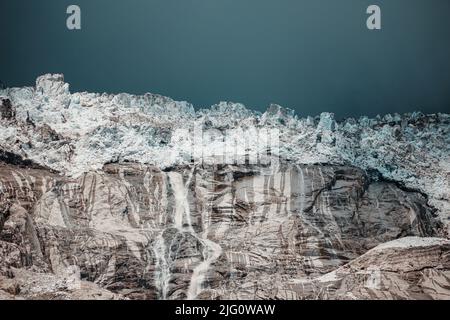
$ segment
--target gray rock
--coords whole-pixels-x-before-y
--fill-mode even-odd
[[[442,236],[442,227],[421,193],[404,190],[390,182],[372,182],[361,169],[343,166],[295,165],[284,163],[275,171],[259,166],[244,166],[176,167],[166,173],[151,165],[123,164],[106,164],[101,172],[89,172],[76,179],[58,176],[45,169],[21,169],[13,165],[3,164],[0,171],[1,186],[9,185],[2,197],[15,203],[0,235],[5,250],[1,255],[6,263],[1,270],[16,268],[28,272],[40,272],[49,276],[32,297],[48,297],[73,292],[57,282],[74,276],[70,270],[79,270],[74,280],[92,283],[119,296],[135,299],[233,298],[248,299],[271,298],[281,289],[285,280],[311,281],[340,268],[380,244],[406,236]],[[29,298],[21,286],[16,296]],[[300,296],[297,291],[296,298],[310,298],[309,291]]]

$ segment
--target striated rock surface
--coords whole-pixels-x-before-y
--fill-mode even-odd
[[[296,280],[288,281],[280,291],[276,294],[279,299],[396,299],[418,299],[422,300],[439,299],[446,300],[450,299],[449,291],[450,287],[450,274],[449,270],[450,258],[450,241],[437,238],[428,238],[406,237],[379,245],[346,265],[313,280]]]
[[[221,103],[206,110],[195,111],[190,104],[151,94],[145,96],[71,93],[62,75],[45,75],[37,79],[36,88],[11,88],[0,91],[0,299],[450,299],[449,191],[450,187],[449,114],[423,115],[418,113],[336,121],[332,114],[325,113],[316,118],[298,119],[291,110],[272,104],[264,115],[251,111],[239,104]],[[277,132],[279,143],[268,146],[254,132]],[[227,149],[227,136],[236,144]],[[198,140],[203,148],[190,152],[198,146]],[[199,141],[197,129],[203,130]]]

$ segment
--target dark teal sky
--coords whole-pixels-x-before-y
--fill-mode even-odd
[[[314,115],[324,111],[335,112],[339,117],[380,114],[418,110],[428,113],[450,111],[450,0],[160,0],[131,0],[125,1],[103,0],[0,0],[0,30],[1,42],[0,79],[9,86],[33,85],[36,76],[45,73],[64,73],[72,91],[119,92],[141,93],[152,92],[191,102],[197,107],[205,107],[222,100],[241,102],[254,109],[263,110],[271,102],[295,109],[299,115]],[[366,7],[377,3],[382,9],[382,31],[369,31],[366,27]],[[69,4],[78,4],[82,11],[82,31],[66,30],[66,9]]]

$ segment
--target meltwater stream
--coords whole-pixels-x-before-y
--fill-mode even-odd
[[[193,272],[188,290],[187,299],[190,300],[195,299],[202,290],[202,286],[204,281],[206,277],[207,272],[210,266],[221,254],[222,250],[220,246],[214,242],[206,238],[206,232],[204,232],[203,236],[200,240],[204,248],[202,252],[203,260],[194,270]]]
[[[192,226],[191,215],[188,197],[189,188],[195,170],[195,166],[190,172],[186,182],[183,181],[183,174],[176,172],[171,172],[167,173],[168,182],[172,190],[175,204],[173,211],[173,226],[181,233],[188,233],[193,236],[203,245],[202,256],[203,261],[194,268],[190,281],[187,294],[187,300],[195,299],[202,290],[202,286],[206,277],[209,267],[221,254],[221,247],[217,244],[207,238],[207,230],[205,229],[201,235],[197,234]],[[160,293],[159,299],[168,299],[168,289],[171,276],[170,271],[172,260],[170,257],[170,248],[166,246],[162,231],[156,241],[153,249],[157,258],[155,284]]]
[[[163,235],[163,230],[158,237],[156,241],[153,249],[156,257],[155,276],[155,285],[159,290],[159,299],[163,300],[167,299],[168,290],[170,278],[170,272],[169,253],[167,249]]]

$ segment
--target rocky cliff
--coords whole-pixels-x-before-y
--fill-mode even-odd
[[[263,115],[234,103],[222,103],[197,112],[190,104],[151,94],[145,96],[71,93],[61,74],[39,77],[34,88],[11,88],[0,91],[0,298],[7,299],[422,299],[450,299],[450,245],[449,234],[450,200],[450,115],[423,115],[419,113],[337,121],[327,112],[316,118],[300,119],[289,110],[273,104]]]

